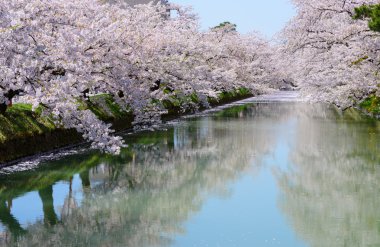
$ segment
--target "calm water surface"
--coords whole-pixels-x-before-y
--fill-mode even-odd
[[[135,134],[126,136],[129,147],[123,150],[120,156],[114,157],[91,151],[83,152],[50,161],[45,161],[33,170],[14,173],[4,170],[0,178],[0,245],[5,246],[159,246],[227,246],[293,246],[380,246],[380,123],[363,117],[353,111],[342,114],[331,106],[284,102],[262,102],[245,104],[172,124],[165,130]]]

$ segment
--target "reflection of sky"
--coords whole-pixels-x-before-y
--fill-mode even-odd
[[[251,175],[245,175],[235,183],[230,185],[231,197],[225,198],[210,197],[203,206],[200,212],[185,224],[186,235],[177,237],[175,242],[175,246],[224,246],[228,247],[233,246],[306,246],[301,241],[297,239],[292,229],[286,222],[277,206],[278,194],[279,193],[275,178],[272,172],[273,166],[285,170],[288,166],[288,155],[290,150],[291,140],[295,138],[296,121],[290,121],[286,124],[282,124],[280,128],[275,128],[278,133],[277,143],[272,151],[263,160],[264,164],[261,173],[253,179]]]
[[[65,200],[69,194],[69,191],[70,187],[69,182],[65,181],[66,182],[60,182],[54,185],[53,190],[54,206],[55,212],[59,215],[61,215],[63,205],[64,205]],[[83,198],[81,180],[78,174],[76,174],[73,178],[72,183],[72,187],[73,195],[72,195],[75,199],[79,206]]]
[[[16,217],[20,224],[24,227],[28,226],[28,224],[32,224],[39,220],[43,220],[43,207],[40,196],[37,191],[25,194],[13,200],[12,203],[11,213]],[[64,202],[69,193],[69,181],[62,181],[57,183],[53,187],[54,209],[58,216],[60,216]],[[75,175],[72,182],[73,196],[78,204],[79,206],[83,197],[82,192],[82,188],[81,181],[79,175]],[[5,228],[0,224],[0,233]]]
[[[196,124],[192,125],[187,121],[174,128],[174,143],[177,150],[191,150],[192,146],[206,148],[205,139],[216,140],[216,144],[220,144],[218,138],[229,145],[219,149],[234,155],[230,166],[225,161],[222,168],[233,168],[232,173],[237,173],[241,175],[225,181],[228,193],[218,196],[204,188],[206,193],[202,200],[199,211],[191,212],[187,222],[179,222],[185,230],[184,234],[179,236],[173,236],[163,230],[162,235],[172,237],[174,241],[174,246],[287,246],[296,247],[306,245],[298,239],[287,219],[277,205],[281,202],[282,196],[274,171],[280,170],[287,171],[289,167],[294,167],[291,163],[289,155],[295,150],[296,138],[300,133],[302,122],[297,120],[297,115],[288,115],[285,120],[274,119],[266,116],[256,116],[253,121],[215,120],[211,118],[200,118]],[[24,227],[27,223],[43,218],[42,205],[38,192],[28,193],[13,201],[12,213]],[[57,182],[53,187],[54,209],[58,217],[61,218],[61,211],[69,192],[70,185],[67,180]],[[92,169],[90,175],[91,189],[106,182],[109,174],[105,162]],[[73,197],[79,207],[83,198],[82,183],[78,174],[73,177],[72,184]],[[246,154],[258,154],[250,162],[238,158]],[[219,175],[215,174],[208,178],[211,182]],[[243,169],[239,169],[239,162],[244,162]],[[240,149],[245,151],[240,153],[232,149]],[[227,138],[232,138],[232,147]],[[169,190],[170,194],[178,192]],[[250,163],[252,170],[247,169]],[[210,175],[207,170],[204,175]],[[137,203],[146,203],[144,200]],[[203,162],[203,158],[198,159]],[[197,165],[207,165],[202,163]],[[246,172],[241,174],[241,170]]]
[[[26,226],[29,224],[33,223],[37,220],[42,219],[43,217],[42,203],[40,198],[38,192],[30,192],[12,201],[12,206],[11,213],[16,216],[22,226]]]
[[[230,193],[228,197],[210,196],[203,205],[200,211],[183,224],[187,235],[174,236],[175,246],[288,246],[296,247],[305,245],[296,238],[293,231],[284,218],[277,206],[279,194],[275,178],[272,171],[275,167],[286,171],[289,160],[288,156],[294,141],[297,125],[296,119],[286,122],[276,123],[272,122],[268,127],[268,122],[255,122],[253,133],[268,132],[275,132],[276,142],[262,160],[262,164],[255,164],[256,160],[250,163],[255,167],[264,167],[254,179],[251,173],[243,174],[240,178],[228,185]],[[38,192],[30,192],[13,201],[12,212],[24,227],[29,223],[32,223],[43,218],[42,204]],[[70,186],[68,181],[59,181],[53,187],[54,209],[58,217],[61,218],[62,207],[69,193]],[[186,146],[186,142],[193,140],[189,136],[186,128],[175,128],[174,143],[178,148]],[[72,184],[73,196],[79,206],[83,198],[81,177],[77,174],[73,177]],[[200,127],[196,129],[193,135],[205,137],[209,134],[209,118],[200,119]],[[96,169],[105,169],[102,164]],[[92,187],[97,184],[94,179]]]
[[[58,216],[59,215],[60,215],[63,204],[67,194],[69,193],[69,183],[65,181],[66,182],[60,182],[54,185],[53,190],[54,205],[54,209]]]

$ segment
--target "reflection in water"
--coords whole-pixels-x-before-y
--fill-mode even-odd
[[[38,192],[40,197],[43,204],[43,208],[44,222],[46,225],[55,225],[58,221],[57,215],[56,214],[54,210],[53,201],[53,189],[52,185],[48,185],[47,187],[39,190]]]
[[[376,123],[365,120],[354,114],[341,116],[338,111],[319,105],[314,106],[290,103],[239,106],[216,113],[212,116],[190,119],[164,131],[127,135],[129,147],[116,157],[101,154],[94,151],[44,163],[35,170],[0,177],[0,221],[5,230],[0,236],[0,244],[27,246],[170,246],[175,244],[177,236],[186,233],[185,223],[201,211],[209,198],[216,195],[227,200],[234,194],[229,185],[245,180],[247,174],[253,179],[258,179],[264,170],[272,169],[268,161],[274,162],[276,178],[281,189],[280,206],[298,235],[312,246],[331,246],[338,236],[343,246],[359,246],[364,241],[369,244],[379,243],[379,213],[375,210],[380,206],[377,197],[379,190],[379,128]],[[31,205],[41,203],[41,212],[30,211],[25,215],[15,210],[13,202],[23,199],[32,192],[36,192],[39,202],[29,201]],[[282,157],[278,165],[273,157],[283,137],[295,139],[286,142],[290,157]],[[277,195],[276,191],[264,187],[259,190],[268,190],[268,197]],[[274,212],[263,210],[262,214]],[[249,186],[243,190],[253,190]]]
[[[277,171],[279,185],[282,191],[280,205],[296,232],[311,246],[380,246],[380,147],[380,127],[379,122],[361,119],[355,112],[349,112],[342,116],[331,117],[329,111],[314,112],[311,118],[308,114],[299,117],[295,144],[291,151],[290,168],[286,171]]]
[[[204,200],[211,193],[224,197],[229,195],[227,182],[236,180],[241,172],[253,172],[260,167],[251,167],[252,162],[259,165],[257,153],[266,153],[269,149],[276,134],[261,133],[256,127],[246,120],[248,116],[253,116],[259,108],[243,106],[221,112],[212,117],[191,120],[164,131],[128,136],[129,147],[118,158],[96,153],[70,157],[43,165],[37,170],[11,175],[0,181],[1,197],[5,199],[18,197],[30,191],[38,190],[43,206],[43,217],[27,226],[21,226],[8,210],[8,218],[0,220],[14,236],[23,235],[19,240],[21,246],[25,244],[44,246],[60,245],[65,246],[167,246],[171,245],[173,235],[184,232],[182,225],[192,214],[200,209]],[[52,185],[58,181],[66,181],[71,185],[59,212],[54,210]],[[77,202],[72,189],[72,182],[74,174],[79,174],[81,182],[81,206]],[[250,135],[245,133],[255,133],[256,138],[262,138],[263,142],[259,143]]]

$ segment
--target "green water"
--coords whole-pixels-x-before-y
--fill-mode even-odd
[[[342,114],[331,106],[284,102],[251,103],[173,123],[164,130],[129,135],[125,137],[129,146],[117,158],[92,151],[84,151],[48,161],[41,161],[35,169],[10,173],[17,168],[5,169],[0,177],[0,246],[174,246],[336,246],[380,246],[380,123],[366,118],[353,111]],[[28,168],[28,164],[21,164],[18,169]]]

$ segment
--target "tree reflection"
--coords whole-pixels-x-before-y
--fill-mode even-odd
[[[22,228],[20,224],[16,218],[12,215],[10,211],[10,207],[8,207],[9,204],[7,205],[6,201],[2,200],[0,200],[0,222],[6,226],[15,238],[21,235],[26,233],[26,230]]]
[[[380,202],[378,198],[380,178],[379,158],[379,124],[365,119],[353,112],[342,114],[338,110],[321,105],[290,104],[268,104],[240,106],[225,110],[208,117],[190,119],[164,131],[140,133],[126,137],[129,147],[116,157],[91,152],[62,159],[42,166],[34,172],[16,174],[5,180],[0,180],[0,197],[4,201],[21,196],[30,191],[38,191],[43,202],[44,217],[25,228],[24,233],[17,241],[10,240],[9,245],[30,246],[171,246],[174,236],[184,232],[183,223],[200,210],[208,196],[216,194],[227,198],[230,194],[228,183],[238,180],[241,174],[251,173],[254,177],[267,163],[263,157],[273,154],[280,132],[289,126],[297,125],[296,137],[291,150],[291,167],[288,171],[277,170],[276,174],[282,191],[280,205],[297,232],[313,246],[350,246],[377,245],[379,241]],[[58,199],[64,198],[62,209],[54,212],[51,186],[58,181],[68,181],[68,192]],[[73,184],[73,177],[80,179],[81,199],[77,199]],[[8,228],[15,235],[18,227]]]
[[[235,108],[215,114],[215,116],[189,120],[175,126],[167,131],[160,131],[128,136],[129,148],[123,150],[122,154],[116,157],[94,153],[71,157],[45,165],[33,172],[17,174],[11,179],[0,181],[1,192],[0,197],[8,195],[13,198],[32,190],[38,190],[43,204],[44,220],[38,221],[26,228],[27,233],[12,244],[34,246],[169,246],[175,234],[184,232],[182,225],[193,213],[198,211],[210,193],[225,196],[229,196],[228,182],[236,180],[242,172],[258,173],[261,155],[269,152],[275,139],[276,133],[265,127],[274,119],[260,116],[260,112],[266,112],[266,106],[253,105]],[[57,216],[53,209],[52,186],[56,181],[70,181],[69,192],[65,199],[61,214]],[[77,173],[81,181],[83,197],[80,204],[76,200],[71,184],[72,178]],[[17,181],[9,185],[5,181]],[[273,118],[279,118],[274,113]]]
[[[44,219],[44,223],[49,226],[54,225],[58,222],[58,218],[56,214],[54,209],[53,196],[53,189],[52,185],[50,185],[38,191],[38,192],[42,202],[43,206]]]
[[[296,142],[291,154],[292,167],[287,171],[277,171],[278,181],[282,191],[280,202],[280,206],[297,233],[313,247],[321,246],[380,246],[380,199],[379,195],[380,189],[380,133],[379,122],[368,120],[354,112],[348,112],[343,115],[333,109],[321,108],[314,110],[311,115],[305,111],[299,117]]]

